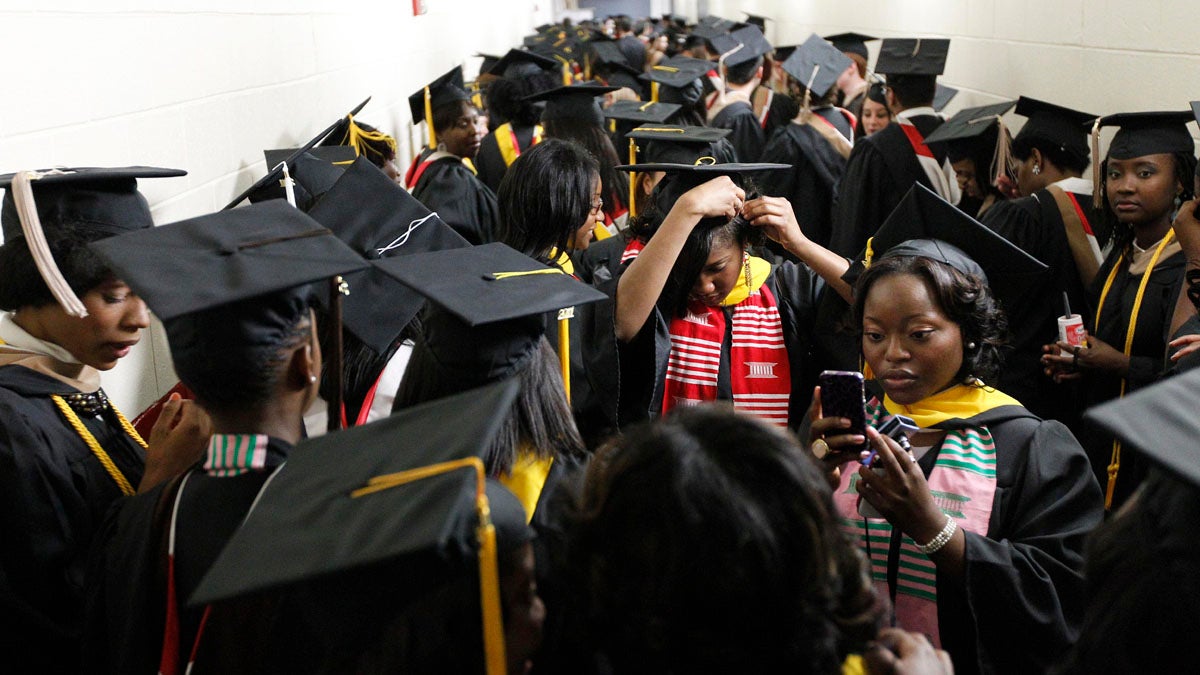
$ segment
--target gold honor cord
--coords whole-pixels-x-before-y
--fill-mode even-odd
[[[103,448],[93,434],[89,431],[68,403],[60,395],[51,395],[51,399],[64,417],[67,422],[99,461],[105,470],[118,486],[124,496],[132,496],[137,492],[109,455]],[[110,406],[116,417],[123,431],[144,449],[148,447],[146,443],[119,410],[110,402]]]
[[[478,557],[481,592],[481,615],[483,626],[483,637],[487,675],[505,675],[507,666],[500,599],[496,533],[490,515],[490,505],[485,492],[486,472],[482,461],[477,457],[469,457],[399,472],[376,476],[369,479],[366,485],[351,492],[350,497],[354,499],[464,468],[474,470],[476,477],[476,509],[479,520],[476,532],[480,547]]]
[[[1174,231],[1172,227],[1167,233],[1157,247],[1139,283],[1126,334],[1123,352],[1126,357],[1130,356],[1138,318],[1143,297],[1151,275],[1162,253],[1174,238]],[[1121,444],[1119,440],[1114,440],[1109,464],[1107,468],[1107,484],[1105,494],[1105,510],[1110,512],[1117,476],[1120,468]],[[1097,330],[1106,298],[1118,273],[1125,255],[1123,251],[1110,272],[1103,287],[1097,309],[1095,324]],[[1124,398],[1127,386],[1127,378],[1121,378],[1119,398]]]

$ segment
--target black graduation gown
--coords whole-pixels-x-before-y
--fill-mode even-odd
[[[443,221],[470,242],[477,245],[494,241],[495,225],[497,221],[498,207],[495,194],[473,174],[458,157],[448,156],[434,161],[428,165],[420,175],[412,191],[414,197],[432,211],[436,212]]]
[[[766,141],[764,131],[750,103],[743,101],[735,101],[721,110],[713,117],[708,126],[715,128],[730,129],[732,133],[727,137],[736,150],[738,162],[757,162],[762,154]]]
[[[764,162],[790,164],[792,170],[764,172],[758,180],[763,194],[788,198],[805,235],[811,240],[824,247],[829,247],[832,208],[837,192],[837,185],[845,171],[847,160],[823,137],[813,127],[792,123],[788,124],[773,136],[764,149],[760,161]],[[833,116],[846,119],[832,107],[813,112],[834,123]],[[774,252],[787,254],[776,247],[771,247]]]
[[[167,580],[167,547],[172,509],[182,482],[179,477],[148,492],[131,498],[112,510],[97,536],[89,566],[84,673],[157,673],[163,644]],[[180,612],[180,663],[186,665],[204,608],[188,609],[187,601],[234,532],[240,526],[267,478],[286,459],[292,445],[273,437],[268,441],[266,469],[227,477],[210,477],[201,469],[193,469],[183,489],[176,526],[176,595]],[[212,650],[210,642],[217,629],[211,618],[202,643]]]
[[[617,281],[622,270],[621,258],[628,243],[627,237],[618,235],[592,244],[575,261],[576,274],[580,280],[593,286],[609,296],[604,300],[576,308],[577,324],[579,328],[582,360],[591,395],[588,401],[573,402],[580,432],[589,448],[593,448],[608,436],[617,431],[619,422],[617,412],[619,383],[616,339],[613,314]]]
[[[1165,359],[1171,320],[1182,281],[1186,260],[1181,252],[1159,261],[1152,273],[1141,304],[1130,359],[1126,390],[1128,394],[1156,381],[1168,364]],[[1084,317],[1089,332],[1119,351],[1124,349],[1128,325],[1141,277],[1131,275],[1127,272],[1130,255],[1126,256],[1105,301],[1099,325],[1094,327],[1095,309]],[[1113,437],[1089,425],[1084,425],[1080,432],[1080,439],[1092,462],[1093,469],[1102,486],[1107,485],[1107,467],[1111,459]],[[1123,451],[1112,503],[1113,512],[1129,497],[1146,474],[1147,466],[1138,453]],[[1110,374],[1086,373],[1081,386],[1086,408],[1116,398],[1120,395],[1121,378]],[[1102,288],[1121,251],[1115,247],[1099,270],[1089,292],[1092,307],[1097,307]]]
[[[85,443],[66,422],[49,396],[78,393],[77,389],[61,381],[17,364],[0,367],[0,542],[0,615],[5,628],[0,631],[0,659],[7,673],[74,672],[78,668],[87,555],[95,533],[109,507],[122,496],[120,489]],[[111,412],[101,418],[78,416],[135,489],[143,477],[145,458],[144,450],[122,430]]]
[[[912,186],[918,182],[932,189],[932,184],[920,165],[900,124],[893,123],[876,133],[862,139],[855,144],[837,191],[837,196],[832,211],[831,250],[846,257],[856,256],[864,249],[866,242],[878,229]],[[939,116],[922,115],[909,119],[925,138],[943,123]],[[937,149],[932,149],[940,164],[944,158]]]
[[[1069,246],[1063,221],[1052,194],[1045,189],[1027,197],[999,201],[983,215],[982,223],[1048,266],[1049,270],[1018,301],[1003,306],[1009,322],[1011,352],[1007,352],[996,386],[1020,401],[1029,410],[1044,419],[1057,419],[1075,430],[1083,409],[1082,393],[1074,382],[1056,386],[1045,374],[1040,361],[1043,346],[1057,339],[1057,318],[1063,314],[1062,293],[1067,293],[1073,312],[1088,316],[1090,304]],[[1075,194],[1080,204],[1091,204],[1091,196]],[[1099,220],[1099,214],[1088,213],[1089,223]]]
[[[500,183],[507,170],[508,166],[499,148],[495,130],[483,138],[474,163],[478,173],[476,177],[494,193],[498,192]],[[516,135],[518,146],[522,152],[529,149],[532,145],[534,126],[520,128],[508,127],[502,131],[506,132],[511,128]]]
[[[808,267],[789,262],[785,262],[773,268],[765,283],[772,292],[778,304],[791,373],[791,395],[789,405],[790,427],[797,428],[803,420],[811,399],[819,366],[826,360],[814,352],[813,336],[818,298],[826,286]],[[661,297],[658,306],[637,335],[628,343],[618,345],[619,379],[618,415],[621,427],[644,420],[658,417],[661,413],[665,388],[665,378],[671,347],[669,325],[674,312]],[[732,341],[732,307],[726,307],[726,334],[723,342],[718,384],[718,399],[732,401],[729,367],[730,351]]]
[[[1058,661],[1077,637],[1086,602],[1083,572],[1084,539],[1102,521],[1102,500],[1099,486],[1087,470],[1087,457],[1069,430],[1056,421],[1041,421],[1019,406],[1002,406],[955,425],[988,426],[996,445],[996,487],[987,536],[965,532],[964,583],[960,589],[938,575],[938,620],[942,646],[951,654],[956,672],[1042,673]],[[927,475],[938,453],[932,450],[920,459]]]

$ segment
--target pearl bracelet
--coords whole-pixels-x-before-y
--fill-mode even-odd
[[[918,544],[914,543],[919,551],[926,555],[930,555],[940,550],[950,541],[957,529],[957,522],[952,516],[946,516],[946,523],[942,529],[935,537],[925,544]]]

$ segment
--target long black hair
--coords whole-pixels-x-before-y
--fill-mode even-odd
[[[588,151],[574,142],[550,138],[521,154],[507,170],[500,184],[497,196],[499,211],[496,236],[498,240],[525,254],[548,264],[554,263],[549,254],[552,250],[560,254],[567,251],[571,239],[588,217],[592,207],[592,181],[599,173],[599,163]]]
[[[618,204],[628,207],[629,199],[627,175],[614,168],[622,163],[610,138],[603,128],[595,125],[584,119],[549,119],[544,122],[544,133],[547,138],[557,138],[577,143],[589,152],[598,161],[602,195],[606,213],[613,213],[613,208]]]

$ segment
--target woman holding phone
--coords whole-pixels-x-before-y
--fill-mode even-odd
[[[1020,291],[1020,278],[1041,265],[928,191],[917,186],[875,236],[854,294],[854,315],[862,330],[862,355],[885,395],[868,403],[866,436],[842,432],[850,420],[822,416],[820,392],[816,393],[810,441],[829,472],[844,527],[870,558],[876,587],[892,599],[894,624],[926,635],[952,655],[956,672],[1042,672],[1075,640],[1084,603],[1082,568],[1083,537],[1102,520],[1100,492],[1080,445],[1062,424],[1037,418],[1010,397],[984,384],[995,377],[1006,324],[996,298]],[[909,416],[920,429],[911,438],[911,452],[875,430],[891,415]],[[860,516],[860,502],[871,505],[882,518]],[[868,467],[859,462],[870,454],[858,451],[866,441],[875,455]]]

